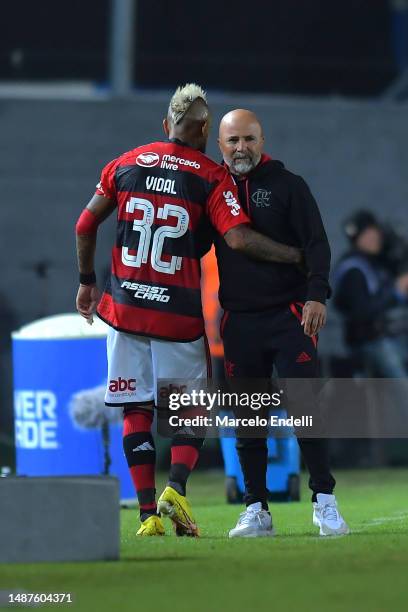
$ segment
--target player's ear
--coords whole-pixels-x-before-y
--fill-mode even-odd
[[[202,132],[203,137],[207,139],[209,135],[210,129],[210,123],[209,119],[208,119],[203,122],[201,130]]]
[[[163,129],[167,137],[169,137],[169,134],[170,132],[167,118],[164,118],[163,121]]]

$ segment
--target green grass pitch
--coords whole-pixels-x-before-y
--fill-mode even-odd
[[[351,536],[339,538],[319,538],[311,522],[311,505],[304,474],[302,503],[271,504],[274,523],[277,533],[276,537],[256,540],[227,540],[226,533],[235,523],[241,507],[224,504],[223,476],[220,472],[197,473],[191,477],[189,493],[203,536],[199,539],[175,538],[168,522],[166,538],[136,538],[137,510],[122,510],[121,561],[75,564],[0,565],[0,589],[7,590],[21,588],[31,592],[72,592],[76,601],[69,608],[87,611],[117,611],[137,610],[141,612],[188,611],[230,611],[281,610],[367,612],[408,610],[408,469],[340,472],[336,474],[338,483],[336,491],[341,510],[353,531]]]

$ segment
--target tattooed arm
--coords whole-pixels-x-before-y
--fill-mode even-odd
[[[228,231],[224,236],[227,243],[230,248],[241,252],[254,259],[269,262],[297,264],[302,264],[302,251],[298,248],[277,242],[254,230],[249,225],[243,224],[235,227]]]

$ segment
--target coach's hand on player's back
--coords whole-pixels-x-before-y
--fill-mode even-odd
[[[318,333],[326,323],[326,306],[320,302],[314,301],[307,301],[303,308],[302,317],[302,321],[301,323],[304,328],[304,333],[308,336],[312,337]]]
[[[84,285],[80,284],[77,295],[76,302],[76,306],[78,311],[80,315],[87,319],[90,324],[93,320],[93,314],[96,310],[97,305],[100,299],[100,293],[96,285]]]

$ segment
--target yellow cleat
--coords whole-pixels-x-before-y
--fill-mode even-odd
[[[141,536],[161,536],[165,535],[165,531],[162,520],[159,516],[155,515],[151,515],[141,523],[141,526],[138,530],[136,535]]]
[[[171,519],[177,536],[182,536],[199,537],[199,530],[192,514],[191,506],[185,496],[180,495],[176,490],[169,486],[167,486],[158,500],[158,512]]]

